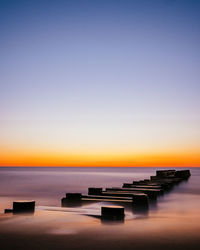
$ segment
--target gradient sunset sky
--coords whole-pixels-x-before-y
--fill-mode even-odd
[[[200,1],[190,0],[131,0],[116,1],[106,0],[82,0],[78,1],[48,0],[0,0],[0,166],[196,166],[200,166]]]

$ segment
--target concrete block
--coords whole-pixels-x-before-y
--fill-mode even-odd
[[[103,206],[105,207],[101,207],[101,213],[102,219],[111,220],[123,220],[125,215],[124,212],[124,207],[120,206]]]
[[[18,201],[14,201],[13,204],[13,212],[14,214],[21,213],[34,213],[35,207],[35,201],[33,200],[22,200]]]
[[[89,187],[88,190],[88,195],[101,195],[103,190],[104,189],[100,188]]]

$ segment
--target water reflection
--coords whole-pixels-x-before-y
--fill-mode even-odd
[[[148,217],[149,211],[149,207],[139,206],[133,206],[132,209],[133,214],[142,216],[146,218]]]
[[[125,220],[125,218],[117,218],[113,219],[115,218],[109,218],[111,219],[107,218],[101,217],[101,223],[107,225],[112,225],[123,224]]]

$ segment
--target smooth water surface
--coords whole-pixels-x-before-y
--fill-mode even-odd
[[[117,224],[107,223],[103,223],[99,218],[94,216],[100,215],[101,207],[104,203],[97,203],[89,204],[83,207],[69,208],[60,208],[61,198],[64,197],[66,192],[80,192],[86,195],[88,187],[121,187],[123,183],[148,178],[155,173],[158,168],[43,168],[24,168],[15,167],[11,168],[0,168],[0,239],[4,249],[14,249],[17,245],[22,250],[26,244],[28,249],[63,249],[67,244],[70,249],[105,249],[111,244],[110,249],[133,249],[133,246],[140,249],[198,249],[200,242],[200,227],[199,223],[200,219],[200,168],[191,168],[191,176],[188,180],[181,183],[168,193],[159,197],[157,202],[150,205],[150,210],[143,213],[139,213],[131,209],[125,208],[125,222]],[[4,209],[12,206],[12,201],[18,199],[32,199],[36,200],[37,208],[35,214],[31,216],[17,216],[10,214],[3,214]],[[26,237],[29,235],[30,239]]]
[[[131,182],[134,180],[138,180],[148,178],[155,173],[158,168],[81,168],[72,168],[44,167],[38,168],[30,167],[26,168],[22,167],[0,167],[0,212],[15,199],[35,199],[38,205],[43,205],[60,206],[60,199],[64,196],[66,192],[79,192],[85,194],[87,194],[88,187],[121,187],[124,182]],[[196,204],[200,197],[200,168],[190,168],[191,176],[189,180],[180,184],[168,195],[164,197],[164,201],[170,200],[170,206],[171,206],[177,209],[181,204],[180,209],[188,208],[192,209],[198,204]]]

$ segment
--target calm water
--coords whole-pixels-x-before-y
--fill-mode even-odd
[[[13,200],[18,199],[34,199],[37,201],[37,205],[60,206],[60,199],[64,196],[66,192],[80,192],[86,195],[88,187],[120,187],[125,182],[133,182],[131,181],[147,178],[151,175],[155,175],[155,173],[158,168],[41,168],[21,168],[17,167],[7,168],[2,167],[0,170],[0,211],[1,213],[6,206],[11,206]],[[159,204],[165,204],[165,209],[179,209],[183,211],[191,209],[199,209],[200,187],[200,168],[191,168],[191,178],[186,182],[182,183],[173,190],[170,194],[166,195],[160,200]]]
[[[117,250],[137,248],[142,250],[151,249],[159,249],[194,250],[199,249],[200,241],[200,184],[200,168],[194,168],[190,169],[192,175],[188,181],[183,182],[177,186],[170,192],[158,198],[157,203],[151,204],[150,209],[144,213],[134,211],[128,208],[125,209],[125,219],[124,223],[101,223],[100,219],[92,215],[100,215],[100,208],[104,203],[89,204],[83,207],[69,208],[60,208],[60,199],[64,196],[66,192],[79,192],[86,194],[89,186],[100,187],[106,187],[121,186],[123,182],[133,182],[131,181],[147,178],[151,175],[155,175],[157,168],[0,168],[0,236],[1,244],[5,250],[16,249],[16,245],[20,249],[40,250],[47,249],[51,250],[68,248],[77,250],[82,249],[100,250],[105,249],[113,249]],[[33,216],[26,215],[21,216],[17,216],[10,214],[3,214],[3,208],[12,207],[12,201],[18,199],[35,199],[37,203],[37,209]]]

